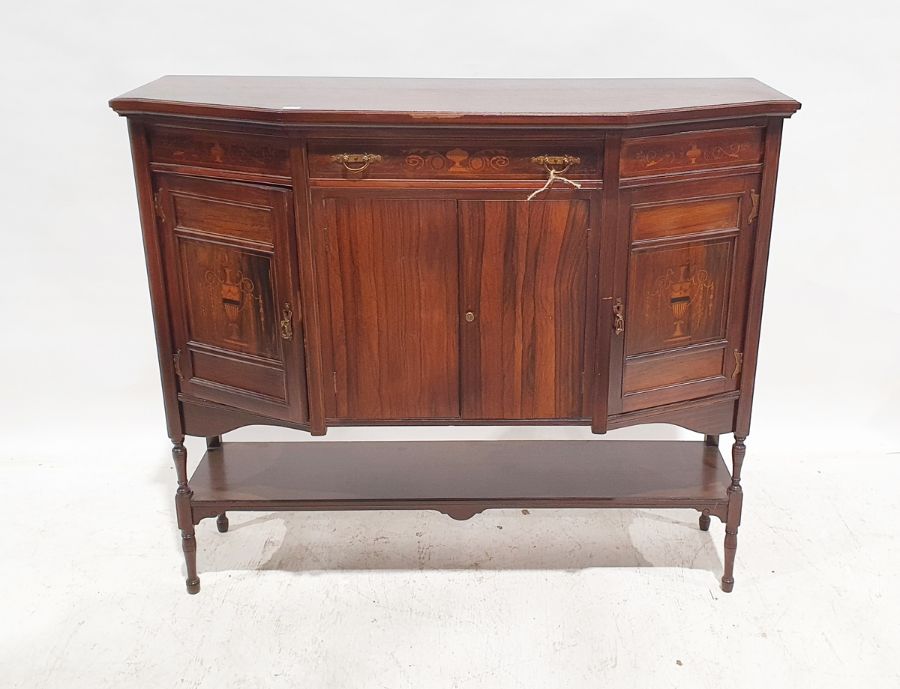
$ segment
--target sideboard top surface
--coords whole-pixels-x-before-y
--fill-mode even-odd
[[[621,126],[764,115],[788,117],[800,108],[800,103],[753,78],[684,79],[443,79],[257,76],[178,76],[165,76],[111,100],[109,105],[120,114],[144,113],[296,124],[358,124],[362,115],[367,124],[403,125],[502,124]]]

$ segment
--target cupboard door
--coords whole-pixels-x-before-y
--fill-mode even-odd
[[[459,412],[458,293],[457,218],[455,201],[434,199],[394,199],[377,196],[327,197],[317,203],[325,233],[328,258],[328,284],[334,397],[329,409],[331,418],[362,420],[395,420],[425,418],[458,418]]]
[[[623,192],[619,218],[620,237],[628,243],[621,376],[618,387],[611,396],[610,411],[632,411],[737,390],[739,380],[741,348],[747,296],[740,286],[748,283],[752,229],[755,213],[757,177],[736,177],[719,180],[641,188]]]
[[[173,321],[176,356],[175,364],[182,393],[284,420],[304,422],[307,410],[299,296],[295,267],[291,191],[280,188],[161,174],[157,178],[158,203],[163,227],[167,283]]]
[[[463,297],[463,417],[469,419],[549,419],[582,417],[588,224],[590,203],[587,199],[514,201],[460,201],[459,210],[462,253]]]

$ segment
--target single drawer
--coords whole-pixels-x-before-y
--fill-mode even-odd
[[[309,144],[308,164],[310,177],[322,179],[427,179],[436,180],[475,179],[542,180],[548,177],[548,166],[572,179],[600,179],[602,152],[600,144],[539,142],[501,143],[486,141],[480,143],[466,142],[416,142],[314,141]]]
[[[165,126],[153,126],[149,133],[150,158],[153,163],[199,167],[250,173],[261,177],[290,178],[290,149],[287,140],[268,136],[211,131]]]
[[[763,127],[743,127],[738,128],[689,132],[670,135],[625,139],[623,143],[620,165],[621,177],[640,177],[761,163],[763,151]]]

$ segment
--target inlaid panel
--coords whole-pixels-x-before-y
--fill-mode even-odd
[[[331,417],[380,420],[426,418],[451,418],[459,416],[458,282],[456,201],[450,200],[425,200],[351,197],[322,199],[328,256],[328,276],[333,366],[332,377],[334,397]]]
[[[743,127],[741,128],[700,131],[658,136],[627,139],[623,141],[620,165],[621,177],[638,177],[705,169],[710,169],[758,163],[762,160],[764,130],[760,127]]]
[[[587,200],[535,201],[460,201],[459,210],[463,265],[463,344],[463,418],[489,419],[577,418],[582,415],[583,357],[589,204]]]
[[[566,177],[600,179],[602,154],[600,145],[573,144],[564,142],[531,142],[527,144],[491,141],[435,141],[423,140],[399,143],[378,141],[314,142],[309,143],[309,171],[312,178],[384,179],[546,179],[548,172],[543,162],[532,160],[544,156],[568,157],[568,162],[553,164],[557,170],[567,166]],[[345,164],[334,158],[343,154],[369,155],[372,160]]]
[[[286,139],[249,134],[243,134],[157,125],[149,129],[150,158],[152,162],[249,172],[271,177],[290,177],[290,149]]]
[[[713,241],[699,241],[632,252],[629,271],[626,343],[626,354],[631,354],[679,347],[725,336],[725,321],[730,291],[731,264],[734,252],[734,242],[731,238]]]
[[[278,321],[273,290],[271,256],[216,243],[179,236],[178,244],[180,253],[188,331],[192,341],[271,358],[280,358],[277,336]]]

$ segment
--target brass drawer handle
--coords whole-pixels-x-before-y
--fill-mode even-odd
[[[331,155],[332,162],[338,163],[342,164],[347,171],[355,173],[364,172],[373,162],[382,162],[382,156],[378,154],[362,153],[363,154],[346,153]],[[359,167],[352,167],[355,163]]]
[[[280,322],[280,330],[282,339],[289,341],[293,339],[293,331],[292,322],[293,312],[290,303],[285,302],[282,309],[282,319]]]
[[[562,176],[572,165],[581,163],[581,158],[577,156],[563,155],[540,155],[531,158],[531,162],[538,165],[543,165],[549,174],[546,182],[543,187],[531,193],[525,200],[530,201],[551,187],[556,180],[566,183],[577,189],[581,189],[581,184]]]
[[[531,158],[531,162],[538,165],[542,165],[546,168],[548,172],[555,170],[556,174],[561,174],[567,171],[573,165],[581,164],[581,158],[577,156],[563,155],[540,155]],[[556,166],[562,166],[561,168]]]
[[[624,308],[624,304],[622,298],[617,298],[613,304],[614,322],[614,330],[616,335],[621,335],[624,331],[625,327]]]

